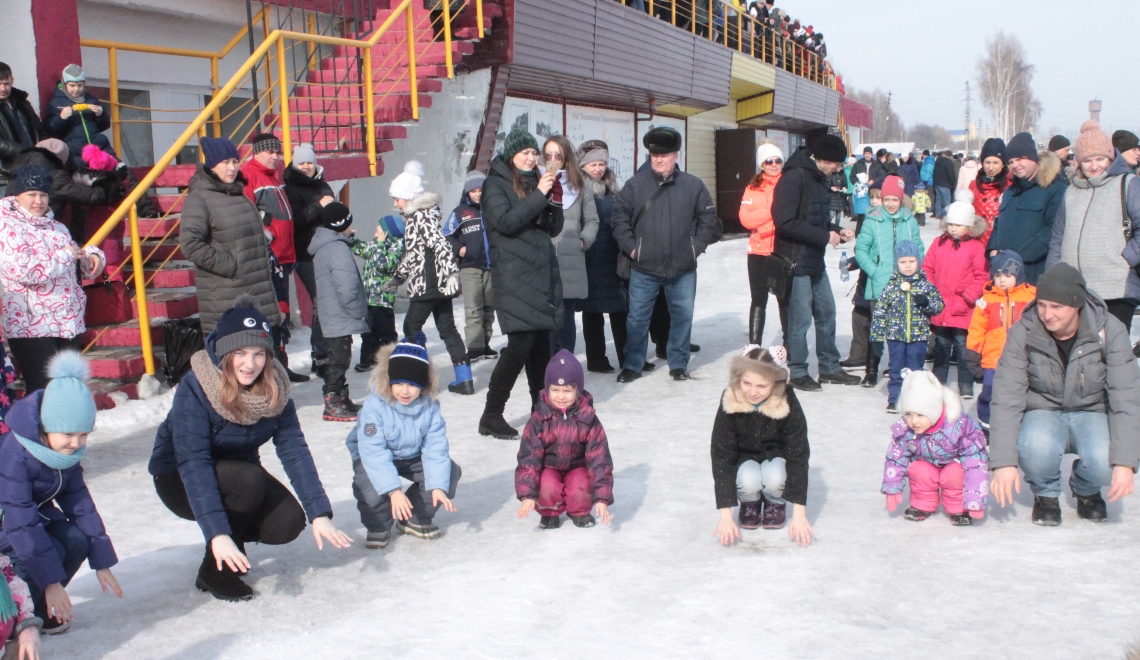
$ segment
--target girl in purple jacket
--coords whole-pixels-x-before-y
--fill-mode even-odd
[[[581,364],[570,351],[562,349],[549,361],[545,374],[545,387],[523,432],[515,476],[516,496],[522,501],[517,517],[526,518],[536,507],[541,517],[540,528],[552,529],[560,527],[560,516],[565,510],[576,526],[586,528],[596,524],[591,512],[591,506],[605,525],[611,522],[609,507],[613,502],[613,466],[605,431],[593,408],[591,395],[584,390],[584,374]]]
[[[85,560],[89,563],[104,591],[110,591],[121,599],[123,593],[110,569],[118,559],[84,479],[80,462],[85,453],[88,434],[95,428],[95,403],[87,386],[88,368],[84,359],[75,351],[58,352],[49,364],[48,373],[51,379],[46,388],[31,393],[13,405],[6,421],[10,429],[0,442],[0,505],[3,509],[0,551],[7,555],[16,574],[28,584],[36,616],[43,621],[44,634],[61,633],[69,627],[74,608],[65,588]]]
[[[940,502],[954,525],[972,525],[972,519],[984,517],[989,476],[988,457],[985,437],[976,422],[964,413],[960,396],[946,387],[929,371],[913,371],[905,376],[898,404],[905,417],[891,426],[893,438],[886,457],[882,493],[886,495],[888,510],[893,513],[901,502],[904,481],[910,480],[910,505],[903,514],[908,520],[921,521],[936,513]]]

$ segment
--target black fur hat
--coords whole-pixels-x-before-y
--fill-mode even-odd
[[[682,147],[682,136],[678,131],[670,127],[655,127],[646,133],[643,139],[643,144],[650,154],[658,155],[679,152]]]

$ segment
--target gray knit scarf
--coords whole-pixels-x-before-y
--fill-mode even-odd
[[[272,406],[266,397],[253,394],[249,391],[241,391],[240,399],[244,412],[230,411],[221,404],[220,392],[221,380],[221,369],[213,363],[206,350],[200,350],[191,357],[191,367],[211,405],[217,413],[229,422],[245,426],[251,425],[264,418],[279,416],[290,399],[290,383],[284,369],[276,359],[270,358],[279,393],[277,405]]]

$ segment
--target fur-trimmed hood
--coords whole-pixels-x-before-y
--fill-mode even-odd
[[[722,398],[722,409],[729,414],[745,414],[758,412],[772,419],[779,420],[784,419],[790,414],[790,407],[786,394],[786,381],[776,382],[770,396],[762,403],[758,409],[745,398],[743,393],[732,387],[725,388]]]
[[[986,234],[989,229],[987,222],[983,217],[975,215],[975,219],[974,224],[970,227],[969,234],[972,238],[979,238]],[[945,218],[940,221],[940,230],[944,235],[936,240],[941,240],[946,234],[949,224]]]
[[[410,217],[418,211],[432,208],[438,206],[442,203],[442,199],[438,194],[427,192],[409,201],[401,212],[403,216]]]
[[[393,402],[395,400],[391,393],[388,369],[389,361],[397,344],[392,343],[382,346],[376,354],[376,362],[371,371],[369,386],[373,393],[389,402]],[[435,398],[438,390],[438,382],[436,370],[429,360],[428,369],[428,387],[422,391],[421,399],[425,393],[430,400]]]
[[[1059,158],[1052,152],[1048,151],[1041,151],[1039,154],[1038,174],[1035,180],[1037,184],[1043,188],[1047,188],[1060,176],[1064,169],[1063,164]]]

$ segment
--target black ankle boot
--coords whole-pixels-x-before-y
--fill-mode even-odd
[[[764,329],[766,318],[766,309],[762,306],[754,305],[750,308],[749,321],[749,343],[759,345],[762,343]]]
[[[880,359],[876,358],[868,358],[866,372],[861,384],[864,388],[872,388],[876,386],[878,382],[879,376]]]
[[[252,588],[242,581],[239,573],[232,570],[223,562],[221,571],[217,567],[217,562],[210,545],[207,545],[205,556],[198,572],[195,585],[199,590],[210,593],[216,599],[234,602],[250,600],[254,594]]]

